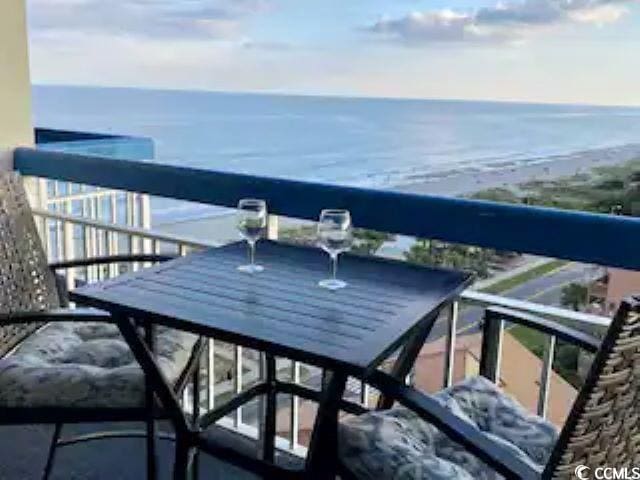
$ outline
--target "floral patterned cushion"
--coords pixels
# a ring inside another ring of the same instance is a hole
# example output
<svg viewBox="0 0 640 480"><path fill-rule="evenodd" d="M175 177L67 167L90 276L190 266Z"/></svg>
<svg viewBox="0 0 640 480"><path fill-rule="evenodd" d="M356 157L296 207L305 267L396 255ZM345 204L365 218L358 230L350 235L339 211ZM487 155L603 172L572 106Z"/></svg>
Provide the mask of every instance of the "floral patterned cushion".
<svg viewBox="0 0 640 480"><path fill-rule="evenodd" d="M54 406L93 407L135 407L144 405L144 375L132 353L115 325L103 323L83 323L61 322L48 324L23 341L14 352L0 360L0 407L50 407ZM197 337L189 333L157 327L155 347L158 363L169 382L176 382L188 361Z"/></svg>
<svg viewBox="0 0 640 480"><path fill-rule="evenodd" d="M437 480L453 478L480 480L495 480L503 478L462 447L452 441L444 434L412 412L400 405L386 411L369 413L346 420L340 424L339 453L343 464L360 480ZM499 443L514 455L531 464L533 468L542 469L557 441L558 431L553 425L541 418L530 414L519 404L484 377L473 377L436 394L435 398L457 416L478 428L486 437L488 442Z"/></svg>

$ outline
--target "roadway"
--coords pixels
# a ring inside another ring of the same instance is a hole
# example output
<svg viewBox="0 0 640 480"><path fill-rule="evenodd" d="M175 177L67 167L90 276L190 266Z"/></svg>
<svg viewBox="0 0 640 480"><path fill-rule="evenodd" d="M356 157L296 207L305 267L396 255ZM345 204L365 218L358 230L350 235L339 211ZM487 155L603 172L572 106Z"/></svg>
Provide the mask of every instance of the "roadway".
<svg viewBox="0 0 640 480"><path fill-rule="evenodd" d="M500 296L554 306L561 306L561 292L563 287L571 283L583 283L593 276L593 266L577 263L570 263L552 272L530 280L510 289L499 293ZM468 334L477 332L484 308L480 306L468 306L460 310L457 327L458 334ZM435 325L428 341L436 340L445 334L446 330L445 322L439 322Z"/></svg>

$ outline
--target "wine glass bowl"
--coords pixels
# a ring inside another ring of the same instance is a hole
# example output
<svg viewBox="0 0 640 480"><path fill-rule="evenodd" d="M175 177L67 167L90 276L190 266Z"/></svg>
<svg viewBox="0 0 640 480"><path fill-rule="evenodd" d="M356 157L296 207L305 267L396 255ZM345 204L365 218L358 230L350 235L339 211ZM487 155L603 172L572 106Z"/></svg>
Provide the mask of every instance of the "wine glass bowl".
<svg viewBox="0 0 640 480"><path fill-rule="evenodd" d="M237 209L237 228L241 236L247 241L249 248L249 264L239 266L237 270L247 273L255 273L263 271L264 267L255 263L255 246L258 240L263 236L266 229L267 221L267 209L265 200L247 198L239 201Z"/></svg>
<svg viewBox="0 0 640 480"><path fill-rule="evenodd" d="M348 210L326 209L321 212L317 228L318 245L329 254L332 264L332 278L322 280L317 284L321 287L331 290L337 290L343 288L348 285L345 281L337 279L337 267L339 254L350 249L353 241L352 226L350 214Z"/></svg>

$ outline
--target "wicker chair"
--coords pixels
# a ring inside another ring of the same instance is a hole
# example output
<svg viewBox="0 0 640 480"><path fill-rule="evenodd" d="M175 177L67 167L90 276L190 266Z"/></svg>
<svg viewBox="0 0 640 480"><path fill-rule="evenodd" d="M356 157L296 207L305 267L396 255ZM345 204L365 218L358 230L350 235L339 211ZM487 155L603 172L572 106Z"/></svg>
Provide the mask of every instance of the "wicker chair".
<svg viewBox="0 0 640 480"><path fill-rule="evenodd" d="M541 318L515 311L496 307L486 310L480 376L466 380L432 396L423 394L381 372L374 372L368 380L373 386L400 403L387 411L369 412L343 421L340 426L339 447L341 477L363 479L431 479L450 478L473 479L511 478L532 479L575 479L578 467L585 478L592 478L597 467L639 467L640 461L640 298L630 298L622 302L602 342L584 333ZM561 432L541 418L531 414L495 385L502 327L504 322L518 323L556 337L595 354L589 373Z"/></svg>
<svg viewBox="0 0 640 480"><path fill-rule="evenodd" d="M155 420L164 417L145 381L144 375L108 314L90 309L68 309L65 289L54 273L56 269L119 262L151 262L165 260L163 256L143 255L104 257L48 266L20 178L13 173L0 173L0 424L55 424L54 433L44 472L45 479L50 475L56 447L92 440L134 435L147 437L147 477L155 478ZM172 381L176 394L180 394L195 376L203 342L193 335L167 329L158 329L154 338L158 361L168 378ZM98 433L61 441L60 436L63 423L145 422L146 430L138 433L121 431Z"/></svg>

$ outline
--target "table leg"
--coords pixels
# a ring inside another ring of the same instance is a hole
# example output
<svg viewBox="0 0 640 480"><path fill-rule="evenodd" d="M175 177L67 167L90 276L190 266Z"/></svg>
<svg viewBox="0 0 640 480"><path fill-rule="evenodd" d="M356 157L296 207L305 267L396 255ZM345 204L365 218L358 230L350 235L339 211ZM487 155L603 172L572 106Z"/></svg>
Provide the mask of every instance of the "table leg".
<svg viewBox="0 0 640 480"><path fill-rule="evenodd" d="M263 439L263 459L268 462L273 463L275 451L275 446L277 397L276 384L276 365L274 356L265 352L266 380L267 388Z"/></svg>
<svg viewBox="0 0 640 480"><path fill-rule="evenodd" d="M147 412L146 453L147 478L150 480L157 478L156 438L156 425L153 411L155 406L155 397L153 387L147 376L145 374L145 404ZM145 322L144 327L145 341L150 352L153 356L155 349L155 326L150 322Z"/></svg>
<svg viewBox="0 0 640 480"><path fill-rule="evenodd" d="M340 401L344 394L347 379L347 375L340 372L333 372L323 375L323 388L310 443L305 468L307 476L304 478L321 479L332 479L336 477L337 467L338 422Z"/></svg>
<svg viewBox="0 0 640 480"><path fill-rule="evenodd" d="M179 439L176 435L175 450L175 456L173 474L173 480L186 480L190 478L189 469L191 449L188 442L183 439Z"/></svg>
<svg viewBox="0 0 640 480"><path fill-rule="evenodd" d="M196 365L192 374L192 379L191 377L193 391L192 400L192 429L197 431L198 420L200 416L201 400L200 396L201 386L200 376L201 358L196 361ZM191 462L191 467L190 478L193 480L197 480L199 477L199 450L194 448L193 456Z"/></svg>
<svg viewBox="0 0 640 480"><path fill-rule="evenodd" d="M409 373L415 362L417 357L432 329L438 317L441 310L436 310L428 315L418 324L414 333L405 344L391 370L390 375L399 380L403 380ZM391 408L394 402L392 398L380 395L377 406L378 411Z"/></svg>
<svg viewBox="0 0 640 480"><path fill-rule="evenodd" d="M176 449L179 454L174 467L174 479L185 479L188 460L184 466L182 461L184 457L188 458L188 454L192 440L192 434L179 402L172 389L168 384L148 347L138 334L135 327L129 318L122 316L114 315L116 321L122 335L142 369L147 381L171 420L176 434Z"/></svg>

